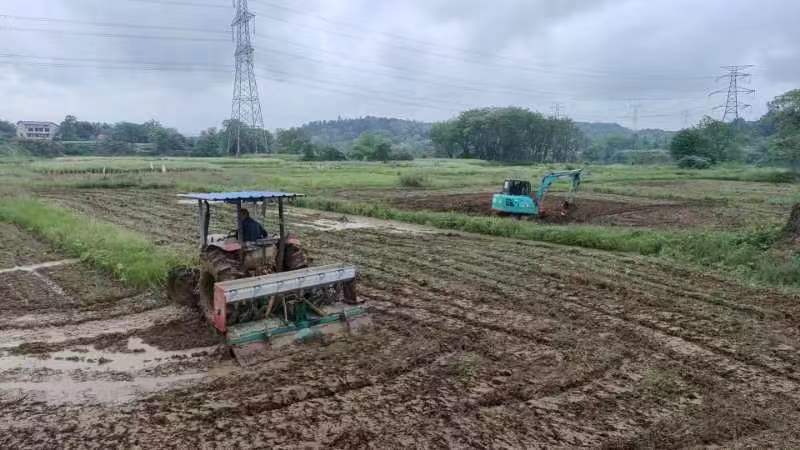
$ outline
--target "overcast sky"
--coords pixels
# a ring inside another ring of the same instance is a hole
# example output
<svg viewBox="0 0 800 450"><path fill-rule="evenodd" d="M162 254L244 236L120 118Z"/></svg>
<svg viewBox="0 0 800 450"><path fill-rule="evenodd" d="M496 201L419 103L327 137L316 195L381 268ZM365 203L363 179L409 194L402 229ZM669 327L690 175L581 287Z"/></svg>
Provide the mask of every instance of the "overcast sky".
<svg viewBox="0 0 800 450"><path fill-rule="evenodd" d="M754 64L750 87L758 92L742 99L754 107L744 116L752 120L764 113L768 99L800 85L800 1L794 0L455 0L408 0L401 2L366 0L250 0L250 9L256 13L256 68L266 128L297 126L305 121L374 115L431 121L445 119L471 107L516 105L550 114L556 102L563 113L579 121L618 122L631 128L634 107L638 107L638 127L680 128L686 122L695 122L725 100L725 95L707 97L710 91L727 88L726 81L716 81L721 65ZM69 113L83 120L113 122L157 120L191 135L230 117L233 76L233 47L229 26L234 13L230 0L3 0L0 4L0 118L7 120L47 120L59 122Z"/></svg>

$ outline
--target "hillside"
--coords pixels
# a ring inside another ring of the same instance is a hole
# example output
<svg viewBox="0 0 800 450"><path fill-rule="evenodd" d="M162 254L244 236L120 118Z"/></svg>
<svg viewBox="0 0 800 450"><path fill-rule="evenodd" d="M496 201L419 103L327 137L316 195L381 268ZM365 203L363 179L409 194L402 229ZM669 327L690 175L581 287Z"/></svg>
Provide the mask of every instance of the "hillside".
<svg viewBox="0 0 800 450"><path fill-rule="evenodd" d="M363 132L368 132L382 135L400 150L405 150L417 154L429 153L433 151L433 147L429 138L429 134L432 124L430 123L400 119L368 116L363 118L308 122L299 128L309 135L315 144L331 145L344 150L348 149L354 140L358 138Z"/></svg>
<svg viewBox="0 0 800 450"><path fill-rule="evenodd" d="M417 154L431 153L433 149L429 136L432 123L401 119L368 116L361 118L315 121L304 124L299 128L309 135L315 144L331 145L344 150L348 149L354 140L364 132L369 132L379 134L390 140L398 148ZM599 142L613 136L631 137L638 133L617 123L585 122L576 122L577 127L593 142ZM658 147L666 146L674 134L674 132L657 129L645 129L638 132L639 137L644 141L658 143Z"/></svg>
<svg viewBox="0 0 800 450"><path fill-rule="evenodd" d="M630 137L637 134L644 140L668 143L676 132L657 129L642 129L637 132L631 129L615 123L591 122L576 122L577 127L593 142L601 141L613 136Z"/></svg>

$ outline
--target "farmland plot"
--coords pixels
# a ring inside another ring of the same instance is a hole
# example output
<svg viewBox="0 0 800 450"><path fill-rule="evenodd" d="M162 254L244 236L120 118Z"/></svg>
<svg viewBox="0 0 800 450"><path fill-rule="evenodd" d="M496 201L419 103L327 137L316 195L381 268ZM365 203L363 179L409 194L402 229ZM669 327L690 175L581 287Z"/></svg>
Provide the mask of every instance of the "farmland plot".
<svg viewBox="0 0 800 450"><path fill-rule="evenodd" d="M76 304L46 313L50 326L6 324L1 391L0 427L8 445L176 446L391 447L675 446L682 445L761 446L798 444L798 318L798 297L766 289L755 289L648 258L537 243L442 231L290 208L290 216L316 264L347 260L362 270L360 288L376 324L369 334L300 347L255 367L239 368L213 346L213 337L193 312L165 304L155 293L129 294L122 289L108 302L83 286L72 286L69 275L51 275ZM124 191L44 193L48 200L149 235L157 243L188 252L194 246L193 208L179 205L171 194ZM80 365L99 357L115 360L111 375L92 373L89 380L162 378L163 384L146 384L117 398L38 396L22 388L62 368L76 357ZM41 367L19 369L18 356L44 358ZM132 357L108 357L108 350ZM43 294L24 291L20 298ZM94 319L82 324L84 312ZM151 352L147 362L137 356ZM114 286L108 279L98 286Z"/></svg>

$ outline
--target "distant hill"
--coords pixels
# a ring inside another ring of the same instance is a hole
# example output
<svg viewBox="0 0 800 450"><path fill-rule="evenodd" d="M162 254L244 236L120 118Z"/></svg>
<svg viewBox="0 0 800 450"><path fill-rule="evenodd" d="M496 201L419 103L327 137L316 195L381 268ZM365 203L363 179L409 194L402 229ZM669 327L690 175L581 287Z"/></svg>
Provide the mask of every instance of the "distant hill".
<svg viewBox="0 0 800 450"><path fill-rule="evenodd" d="M612 136L630 137L637 134L644 139L669 143L676 132L657 129L642 129L637 132L633 130L615 123L591 122L576 122L577 127L592 141L597 141L605 139Z"/></svg>
<svg viewBox="0 0 800 450"><path fill-rule="evenodd" d="M309 135L315 144L332 145L342 150L348 150L354 140L365 132L380 134L393 143L398 150L403 150L419 155L433 153L433 145L428 137L433 123L393 118L367 116L360 118L331 120L310 122L298 127ZM617 123L583 122L576 122L577 127L593 142L598 142L613 136L619 136L629 138L638 133ZM658 147L665 148L675 133L658 129L645 129L638 132L639 138L643 141L652 143L649 148Z"/></svg>
<svg viewBox="0 0 800 450"><path fill-rule="evenodd" d="M392 143L397 150L410 152L414 154L433 153L433 148L429 136L432 123L401 119L368 116L361 118L309 122L299 128L306 132L316 144L332 145L343 150L347 150L355 139L365 132L380 134Z"/></svg>

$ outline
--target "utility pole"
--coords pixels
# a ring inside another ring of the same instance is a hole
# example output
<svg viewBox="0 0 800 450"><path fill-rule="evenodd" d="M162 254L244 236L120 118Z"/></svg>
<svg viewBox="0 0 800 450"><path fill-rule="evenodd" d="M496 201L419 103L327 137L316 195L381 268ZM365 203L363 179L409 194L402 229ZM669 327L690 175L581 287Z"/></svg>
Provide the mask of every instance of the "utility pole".
<svg viewBox="0 0 800 450"><path fill-rule="evenodd" d="M722 121L727 121L730 117L734 122L740 118L740 112L750 107L752 105L740 103L739 94L753 94L756 90L740 87L740 79L742 82L750 80L751 74L743 72L745 69L753 67L753 65L733 65L720 67L729 72L717 78L717 81L727 78L729 83L725 105L720 105L714 108L714 110L720 109L724 109ZM709 96L726 92L723 88L710 93Z"/></svg>
<svg viewBox="0 0 800 450"><path fill-rule="evenodd" d="M231 25L233 35L233 39L236 44L235 53L235 77L233 91L231 122L228 128L228 151L230 151L232 139L235 139L236 157L241 155L241 129L243 125L262 134L266 146L267 142L254 67L254 50L251 39L254 35L254 23L255 15L248 10L248 0L233 0L233 5L235 9L235 16Z"/></svg>
<svg viewBox="0 0 800 450"><path fill-rule="evenodd" d="M633 130L638 132L639 111L641 107L641 104L633 104L632 106L631 104L632 112L632 120Z"/></svg>

